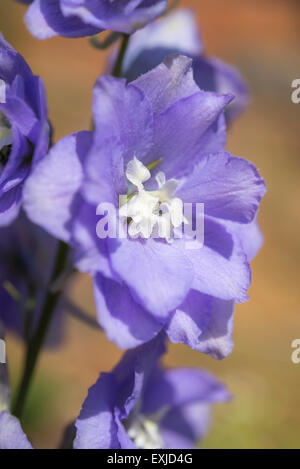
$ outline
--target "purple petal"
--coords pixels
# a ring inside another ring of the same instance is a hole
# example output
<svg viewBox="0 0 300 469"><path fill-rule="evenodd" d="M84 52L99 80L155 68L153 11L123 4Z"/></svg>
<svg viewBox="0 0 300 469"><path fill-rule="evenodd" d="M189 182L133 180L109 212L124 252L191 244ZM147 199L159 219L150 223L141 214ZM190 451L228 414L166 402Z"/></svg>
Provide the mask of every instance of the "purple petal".
<svg viewBox="0 0 300 469"><path fill-rule="evenodd" d="M207 431L210 418L210 405L216 403L228 401L231 397L224 385L217 380L211 375L198 369L185 369L183 368L157 372L147 384L142 411L143 413L153 415L157 412L164 411L160 426L164 443L164 448L168 449L175 448L193 448L198 441Z"/></svg>
<svg viewBox="0 0 300 469"><path fill-rule="evenodd" d="M162 408L178 408L193 403L213 403L226 401L230 398L230 394L223 384L213 376L201 370L192 368L179 368L165 371L157 374L148 384L144 397L143 412L151 414Z"/></svg>
<svg viewBox="0 0 300 469"><path fill-rule="evenodd" d="M232 339L234 302L230 301L225 301L203 295L193 289L189 294L185 302L175 312L172 317L167 330L168 335L171 341L175 343L183 343L193 349L211 356L216 359L222 359L228 356L232 352L233 346Z"/></svg>
<svg viewBox="0 0 300 469"><path fill-rule="evenodd" d="M32 164L33 165L37 164L47 153L49 147L50 141L50 125L48 121L48 110L46 98L46 93L44 84L41 78L35 76L35 94L36 110L39 121L35 129L35 133L32 137L35 145Z"/></svg>
<svg viewBox="0 0 300 469"><path fill-rule="evenodd" d="M150 149L153 138L153 118L150 104L144 92L140 89L132 84L127 86L124 79L117 79L109 76L99 77L94 89L93 112L96 133L95 140L99 139L107 141L111 136L123 145L124 159L126 161L133 158L135 154L140 160L144 155Z"/></svg>
<svg viewBox="0 0 300 469"><path fill-rule="evenodd" d="M147 310L159 318L164 318L179 305L182 303L190 288L193 277L193 272L191 264L183 251L180 251L175 244L171 245L151 239L141 240L123 239L125 240L110 240L110 254L112 267L116 273L128 286L135 300Z"/></svg>
<svg viewBox="0 0 300 469"><path fill-rule="evenodd" d="M248 300L247 291L251 282L251 272L247 257L240 244L238 239L233 237L223 226L208 219L205 220L204 246L200 248L184 250L186 256L190 261L194 268L194 278L192 288L206 294L225 300L234 300L237 302L242 302Z"/></svg>
<svg viewBox="0 0 300 469"><path fill-rule="evenodd" d="M76 15L81 19L83 23L89 24L99 29L107 29L120 32L129 33L143 26L147 23L163 13L166 8L167 0L137 0L117 1L111 2L110 0L94 1L93 0L88 2L80 0L62 0L62 10L65 15Z"/></svg>
<svg viewBox="0 0 300 469"><path fill-rule="evenodd" d="M125 81L108 76L99 78L94 89L93 112L95 127L94 141L86 161L85 170L86 176L83 189L84 197L91 203L97 205L101 202L119 204L119 194L127 193L127 184L124 174L124 165L136 155L140 159L149 151L153 142L153 118L150 104L142 91L131 85L127 87Z"/></svg>
<svg viewBox="0 0 300 469"><path fill-rule="evenodd" d="M24 78L18 74L14 79L8 90L6 94L6 102L0 106L9 121L14 123L22 134L29 137L33 131L34 127L37 125L38 121L37 117L30 103L26 102L25 93L25 85Z"/></svg>
<svg viewBox="0 0 300 469"><path fill-rule="evenodd" d="M39 39L46 39L58 35L72 38L73 37L82 37L96 34L100 32L99 28L95 28L82 22L77 16L65 17L62 13L60 6L60 0L34 0L30 6L25 16L26 23L28 28L33 35Z"/></svg>
<svg viewBox="0 0 300 469"><path fill-rule="evenodd" d="M169 449L192 449L196 448L196 444L204 437L208 430L211 418L211 411L210 406L200 403L192 403L182 408L171 410L166 416L161 423L161 433L164 444L164 448Z"/></svg>
<svg viewBox="0 0 300 469"><path fill-rule="evenodd" d="M29 67L21 56L0 36L0 75L5 84L6 98L4 103L0 103L0 109L11 126L13 140L8 160L1 169L0 180L0 222L2 226L11 223L18 214L22 199L22 184L30 172L31 167L46 154L49 143L49 127L45 91L42 80L38 77L33 75Z"/></svg>
<svg viewBox="0 0 300 469"><path fill-rule="evenodd" d="M209 355L214 358L219 360L228 356L232 353L233 347L232 335L233 331L233 325L234 301L226 301L215 298L212 299L212 309L210 319L205 329L199 338L199 343L197 349L198 350Z"/></svg>
<svg viewBox="0 0 300 469"><path fill-rule="evenodd" d="M74 449L102 449L135 448L134 444L129 440L121 421L127 418L140 400L143 388L158 359L165 350L164 345L164 335L159 335L156 339L132 351L127 352L112 373L102 373L94 386L90 388L88 395L84 403L79 417L76 422L77 434L74 444Z"/></svg>
<svg viewBox="0 0 300 469"><path fill-rule="evenodd" d="M196 350L201 346L200 339L210 320L212 307L212 299L206 295L204 295L194 290L191 290L182 305L173 313L167 328L167 332L170 339L173 343L183 343Z"/></svg>
<svg viewBox="0 0 300 469"><path fill-rule="evenodd" d="M229 93L234 94L235 98L226 111L227 122L230 123L237 118L240 113L246 108L249 102L249 91L247 86L237 69L215 58L200 57L194 60L193 65L195 81L202 90L215 91L219 93Z"/></svg>
<svg viewBox="0 0 300 469"><path fill-rule="evenodd" d="M121 420L128 417L130 413L134 410L135 406L140 404L142 393L152 374L157 368L158 359L166 352L165 343L165 333L160 333L152 340L136 348L125 353L122 359L118 364L113 371L115 377L118 384L118 394L116 404L117 405L116 412Z"/></svg>
<svg viewBox="0 0 300 469"><path fill-rule="evenodd" d="M175 194L185 202L194 203L204 203L205 214L211 216L230 220L242 223L248 223L253 220L261 200L265 192L265 184L254 165L243 159L231 156L228 152L224 152L205 156L194 168L192 172L186 176L185 181Z"/></svg>
<svg viewBox="0 0 300 469"><path fill-rule="evenodd" d="M241 244L242 248L246 254L249 262L253 260L256 256L261 248L263 244L264 239L256 218L250 223L246 224L236 223L225 221L224 224L228 230L228 231L233 233L239 240Z"/></svg>
<svg viewBox="0 0 300 469"><path fill-rule="evenodd" d="M113 375L109 373L102 373L98 381L89 390L88 395L83 405L79 416L76 422L77 433L74 443L74 449L105 449L112 448L116 449L120 447L117 436L118 428L114 418L114 401L116 393L116 383Z"/></svg>
<svg viewBox="0 0 300 469"><path fill-rule="evenodd" d="M88 132L82 132L65 137L61 140L53 147L49 153L35 168L30 176L27 180L24 189L24 207L30 219L41 226L54 236L65 241L70 240L70 230L68 225L71 221L76 207L75 197L81 185L83 175L81 162L89 148L91 141L91 134Z"/></svg>
<svg viewBox="0 0 300 469"><path fill-rule="evenodd" d="M233 97L230 95L218 95L214 93L199 91L198 92L186 98L179 100L162 113L155 119L154 135L154 142L153 147L145 159L146 163L153 161L158 158L163 159L159 165L159 170L165 172L168 178L175 177L186 172L198 162L204 152L208 150L208 146L211 151L218 151L222 149L226 140L225 127L218 128L219 118L224 109Z"/></svg>
<svg viewBox="0 0 300 469"><path fill-rule="evenodd" d="M19 421L7 411L2 411L0 414L0 450L9 449L33 449L22 429Z"/></svg>
<svg viewBox="0 0 300 469"><path fill-rule="evenodd" d="M72 230L70 242L75 251L74 263L78 269L91 275L95 275L98 273L102 273L105 277L114 278L114 275L110 268L109 257L107 250L106 241L98 238L96 234L96 227L98 219L95 207L83 201L78 209L76 216L72 225Z"/></svg>
<svg viewBox="0 0 300 469"><path fill-rule="evenodd" d="M12 223L13 220L15 220L19 213L21 207L22 199L22 185L19 185L1 195L0 200L0 226L6 226Z"/></svg>
<svg viewBox="0 0 300 469"><path fill-rule="evenodd" d="M98 275L95 280L94 286L96 306L98 313L98 319L100 324L104 329L109 339L113 341L119 347L123 349L128 348L133 348L141 344L150 340L161 330L162 326L144 309L137 303L133 299L127 287L112 280L106 279Z"/></svg>
<svg viewBox="0 0 300 469"><path fill-rule="evenodd" d="M136 449L136 446L133 442L129 437L122 423L118 420L117 419L118 433L118 438L120 446L120 449Z"/></svg>
<svg viewBox="0 0 300 469"><path fill-rule="evenodd" d="M124 162L123 158L124 150L123 145L112 138L102 142L94 142L86 160L85 167L85 176L82 188L82 195L89 203L94 205L94 213L96 213L96 207L101 203L110 203L117 208L119 205L119 194L127 194L127 185L124 173Z"/></svg>
<svg viewBox="0 0 300 469"><path fill-rule="evenodd" d="M15 77L19 75L27 78L28 79L32 78L32 73L28 65L21 55L14 50L10 45L4 38L2 34L0 34L0 53L1 73L1 77L5 82L10 83L14 82Z"/></svg>
<svg viewBox="0 0 300 469"><path fill-rule="evenodd" d="M154 115L156 115L163 111L180 99L188 97L200 91L194 80L192 66L192 59L179 55L174 55L166 58L159 66L131 83L144 91L151 104Z"/></svg>

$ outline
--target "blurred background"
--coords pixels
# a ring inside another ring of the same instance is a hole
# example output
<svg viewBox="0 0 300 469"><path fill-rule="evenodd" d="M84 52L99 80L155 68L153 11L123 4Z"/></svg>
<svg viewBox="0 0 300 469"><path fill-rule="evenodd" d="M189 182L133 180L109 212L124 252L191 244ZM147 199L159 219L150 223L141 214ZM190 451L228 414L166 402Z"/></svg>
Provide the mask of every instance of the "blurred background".
<svg viewBox="0 0 300 469"><path fill-rule="evenodd" d="M252 95L251 105L230 130L228 148L234 154L249 159L258 167L268 186L268 192L262 204L259 219L265 238L264 247L253 263L253 281L250 291L250 301L236 308L234 336L235 348L231 356L220 363L182 346L170 346L166 361L167 366L201 366L213 372L228 385L235 398L231 403L220 405L214 409L211 431L201 446L205 448L300 448L300 365L291 363L292 341L300 337L300 290L299 286L300 234L299 202L300 198L300 105L291 103L291 82L300 76L300 1L295 0L182 0L180 5L194 9L205 42L207 54L216 56L238 67L249 84ZM25 426L34 445L40 448L58 446L64 426L77 416L89 386L95 382L100 371L111 370L122 353L99 332L70 318L66 328L64 344L54 351L44 353L41 358L27 408ZM26 59L34 72L42 77L46 85L51 120L55 128L55 140L71 132L89 128L92 87L97 77L105 68L107 53L93 49L87 39L71 39L56 38L42 42L31 37L24 24L23 18L26 8L12 0L0 0L0 29L6 38ZM78 275L72 284L70 293L76 302L91 314L95 316L91 279ZM22 360L22 346L14 337L8 336L8 354L13 384L18 379Z"/></svg>

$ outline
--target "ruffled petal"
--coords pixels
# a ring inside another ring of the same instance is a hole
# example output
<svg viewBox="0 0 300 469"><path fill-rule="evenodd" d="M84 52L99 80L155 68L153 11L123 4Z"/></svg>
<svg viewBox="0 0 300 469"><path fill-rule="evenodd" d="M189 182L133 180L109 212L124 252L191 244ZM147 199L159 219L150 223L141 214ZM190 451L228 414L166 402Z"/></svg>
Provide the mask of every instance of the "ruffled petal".
<svg viewBox="0 0 300 469"><path fill-rule="evenodd" d="M175 194L185 202L192 203L204 203L205 214L222 219L226 219L242 223L248 223L252 221L256 213L261 200L264 195L266 190L264 181L253 164L241 158L235 157L226 152L207 155L202 158L193 169L190 174L187 174L181 186Z"/></svg>
<svg viewBox="0 0 300 469"><path fill-rule="evenodd" d="M238 239L223 226L209 219L205 219L204 246L200 249L195 240L195 250L192 242L184 251L186 256L192 264L194 269L194 279L191 287L202 293L224 300L233 300L237 302L242 302L248 300L247 291L251 282L251 272L247 257Z"/></svg>
<svg viewBox="0 0 300 469"><path fill-rule="evenodd" d="M153 146L143 162L147 164L160 159L162 160L157 167L157 170L166 172L167 179L172 177L177 178L190 171L198 162L207 151L219 151L223 149L226 139L225 128L219 120L225 107L232 100L232 95L218 95L214 93L199 91L194 94L178 101L163 112L155 119L154 134L154 141Z"/></svg>
<svg viewBox="0 0 300 469"><path fill-rule="evenodd" d="M81 185L83 177L82 162L91 143L91 134L88 132L82 132L65 137L61 140L53 147L49 153L34 169L32 173L27 180L24 189L24 207L30 219L41 226L54 236L65 241L70 240L70 224L74 214L78 209L78 204L76 198L77 193Z"/></svg>
<svg viewBox="0 0 300 469"><path fill-rule="evenodd" d="M192 289L186 300L174 313L166 330L171 341L175 343L183 343L192 349L207 354L216 359L222 359L230 355L233 349L232 335L233 327L233 321L234 301L226 301L204 295Z"/></svg>
<svg viewBox="0 0 300 469"><path fill-rule="evenodd" d="M165 59L163 63L162 63L152 70L135 80L132 84L144 91L151 104L154 115L156 115L163 111L180 99L188 97L200 91L194 80L192 66L192 59L181 55L171 55Z"/></svg>

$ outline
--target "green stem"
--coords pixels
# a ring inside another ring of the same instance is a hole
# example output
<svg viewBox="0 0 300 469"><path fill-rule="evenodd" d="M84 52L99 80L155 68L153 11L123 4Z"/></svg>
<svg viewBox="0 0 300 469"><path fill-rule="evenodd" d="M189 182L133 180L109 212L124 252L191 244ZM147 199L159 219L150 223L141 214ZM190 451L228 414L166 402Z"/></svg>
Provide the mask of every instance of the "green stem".
<svg viewBox="0 0 300 469"><path fill-rule="evenodd" d="M130 37L131 36L127 34L123 34L123 36L120 47L118 56L113 70L112 75L116 77L120 77L122 73L122 67L125 55L128 45Z"/></svg>
<svg viewBox="0 0 300 469"><path fill-rule="evenodd" d="M34 374L40 351L42 347L50 324L53 316L54 311L60 296L61 292L60 290L56 291L51 291L51 285L63 271L68 255L68 246L64 243L60 242L58 247L52 275L51 274L50 286L45 298L42 313L35 333L33 337L27 345L25 363L20 384L14 404L12 409L12 413L21 420L22 417L32 378Z"/></svg>
<svg viewBox="0 0 300 469"><path fill-rule="evenodd" d="M90 37L90 43L93 47L101 50L105 50L106 49L115 43L122 35L121 33L113 32L108 36L107 36L105 40L101 41L99 40L98 36L94 36Z"/></svg>

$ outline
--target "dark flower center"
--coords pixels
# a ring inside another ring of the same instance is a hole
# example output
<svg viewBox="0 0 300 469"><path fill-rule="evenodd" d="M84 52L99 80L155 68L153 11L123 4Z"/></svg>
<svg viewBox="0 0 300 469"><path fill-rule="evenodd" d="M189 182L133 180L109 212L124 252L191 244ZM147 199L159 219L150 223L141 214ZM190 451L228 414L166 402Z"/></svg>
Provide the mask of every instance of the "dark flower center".
<svg viewBox="0 0 300 469"><path fill-rule="evenodd" d="M10 122L9 122L4 114L0 111L0 169L4 167L8 161L11 150L12 144L12 134Z"/></svg>
<svg viewBox="0 0 300 469"><path fill-rule="evenodd" d="M12 145L5 145L0 151L0 164L1 166L5 166L9 159L9 156L11 151Z"/></svg>

